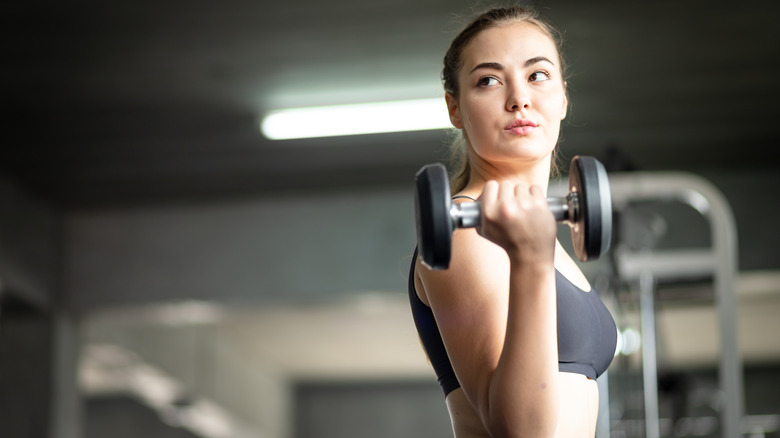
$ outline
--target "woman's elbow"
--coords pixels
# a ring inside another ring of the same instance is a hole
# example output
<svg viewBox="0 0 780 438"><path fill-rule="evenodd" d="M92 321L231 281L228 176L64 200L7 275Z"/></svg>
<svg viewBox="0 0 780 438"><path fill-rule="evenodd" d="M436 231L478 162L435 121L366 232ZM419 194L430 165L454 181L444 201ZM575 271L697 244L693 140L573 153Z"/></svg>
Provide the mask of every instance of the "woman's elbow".
<svg viewBox="0 0 780 438"><path fill-rule="evenodd" d="M547 409L536 409L532 408L526 410L520 409L509 412L493 412L487 425L486 425L491 438L551 438L555 437L557 425L557 416L555 412L551 412Z"/></svg>

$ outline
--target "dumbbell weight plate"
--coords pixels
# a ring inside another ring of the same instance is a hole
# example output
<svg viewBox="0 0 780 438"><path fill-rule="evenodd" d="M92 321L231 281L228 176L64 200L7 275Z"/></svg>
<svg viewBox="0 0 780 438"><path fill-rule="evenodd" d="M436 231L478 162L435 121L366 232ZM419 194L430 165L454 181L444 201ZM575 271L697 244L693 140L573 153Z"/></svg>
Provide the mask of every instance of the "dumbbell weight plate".
<svg viewBox="0 0 780 438"><path fill-rule="evenodd" d="M582 261L594 260L602 256L609 249L612 233L612 216L611 195L606 171L601 163L593 157L577 156L571 161L569 183L569 191L577 193L580 213L572 225L572 242L577 258Z"/></svg>
<svg viewBox="0 0 780 438"><path fill-rule="evenodd" d="M451 256L453 225L450 213L451 206L450 191L446 168L440 162L423 166L416 175L415 210L418 241L418 249L423 263L431 269L447 269Z"/></svg>

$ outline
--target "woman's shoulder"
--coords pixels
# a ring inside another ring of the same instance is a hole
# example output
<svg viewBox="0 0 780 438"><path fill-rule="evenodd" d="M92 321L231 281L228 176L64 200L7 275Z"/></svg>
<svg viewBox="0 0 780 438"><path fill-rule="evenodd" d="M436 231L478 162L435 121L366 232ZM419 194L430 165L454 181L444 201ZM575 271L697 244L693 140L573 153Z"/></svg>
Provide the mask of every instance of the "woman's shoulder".
<svg viewBox="0 0 780 438"><path fill-rule="evenodd" d="M465 301L473 300L485 295L492 295L506 288L509 274L509 261L505 251L498 246L479 235L475 228L459 229L452 236L452 247L449 268L445 270L430 270L417 261L417 274L420 280L424 300L434 302L446 302L451 305L458 301L458 297L462 295Z"/></svg>

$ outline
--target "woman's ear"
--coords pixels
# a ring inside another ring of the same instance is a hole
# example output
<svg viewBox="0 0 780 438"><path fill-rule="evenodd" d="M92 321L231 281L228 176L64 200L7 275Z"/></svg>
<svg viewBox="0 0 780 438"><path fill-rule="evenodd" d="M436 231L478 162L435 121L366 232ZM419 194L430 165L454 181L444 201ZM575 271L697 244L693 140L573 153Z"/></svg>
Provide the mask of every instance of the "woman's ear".
<svg viewBox="0 0 780 438"><path fill-rule="evenodd" d="M463 125L459 109L458 99L448 92L445 94L445 98L451 123L454 127L458 129L462 129Z"/></svg>
<svg viewBox="0 0 780 438"><path fill-rule="evenodd" d="M566 89L567 84L568 83L564 82L564 86L563 105L561 115L561 120L564 120L567 114L568 108L568 93Z"/></svg>

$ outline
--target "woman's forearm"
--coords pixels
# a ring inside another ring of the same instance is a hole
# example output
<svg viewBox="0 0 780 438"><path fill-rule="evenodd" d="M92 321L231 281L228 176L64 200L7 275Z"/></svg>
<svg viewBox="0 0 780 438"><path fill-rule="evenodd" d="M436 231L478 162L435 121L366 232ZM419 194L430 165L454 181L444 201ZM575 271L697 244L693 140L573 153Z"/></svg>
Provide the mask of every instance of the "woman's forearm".
<svg viewBox="0 0 780 438"><path fill-rule="evenodd" d="M506 333L502 353L489 385L486 405L488 410L483 417L493 436L532 437L537 438L554 436L558 413L558 367L555 271L551 264L518 263L511 263L509 297Z"/></svg>

